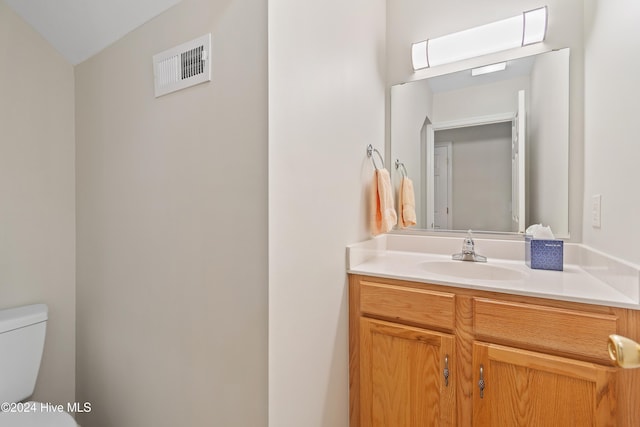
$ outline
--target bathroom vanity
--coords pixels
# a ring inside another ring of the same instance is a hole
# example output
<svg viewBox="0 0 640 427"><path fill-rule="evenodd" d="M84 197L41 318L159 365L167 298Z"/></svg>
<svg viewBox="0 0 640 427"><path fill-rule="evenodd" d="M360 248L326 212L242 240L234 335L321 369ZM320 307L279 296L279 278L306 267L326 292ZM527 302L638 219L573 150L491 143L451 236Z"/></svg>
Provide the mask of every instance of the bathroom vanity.
<svg viewBox="0 0 640 427"><path fill-rule="evenodd" d="M640 307L638 299L638 272L634 267L595 255L579 245L567 245L564 272L531 270L523 264L524 243L520 241L477 241L476 246L490 261L485 265L450 260L450 255L459 249L460 238L432 238L421 236L387 235L348 248L350 343L350 426L378 426L633 426L640 422L640 371L619 369L611 362L607 348L608 335L617 334L640 339Z"/></svg>

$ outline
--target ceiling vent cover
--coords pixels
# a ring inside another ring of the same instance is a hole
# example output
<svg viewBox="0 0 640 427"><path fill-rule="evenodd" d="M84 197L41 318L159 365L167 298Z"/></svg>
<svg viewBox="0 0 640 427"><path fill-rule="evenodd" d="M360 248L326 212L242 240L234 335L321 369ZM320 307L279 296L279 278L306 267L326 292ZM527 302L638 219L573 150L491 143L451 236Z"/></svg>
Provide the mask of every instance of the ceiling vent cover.
<svg viewBox="0 0 640 427"><path fill-rule="evenodd" d="M198 84L211 80L211 69L210 65L211 61L211 33L203 36L160 53L153 56L155 89L155 97L157 97Z"/></svg>

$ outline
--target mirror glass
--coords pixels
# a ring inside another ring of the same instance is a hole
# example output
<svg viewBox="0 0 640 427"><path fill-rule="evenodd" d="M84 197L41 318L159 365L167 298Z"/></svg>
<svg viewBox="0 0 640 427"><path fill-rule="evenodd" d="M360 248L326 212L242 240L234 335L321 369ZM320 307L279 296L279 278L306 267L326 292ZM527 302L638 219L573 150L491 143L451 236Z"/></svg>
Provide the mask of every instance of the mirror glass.
<svg viewBox="0 0 640 427"><path fill-rule="evenodd" d="M494 64L499 71L482 73L482 67L397 85L391 88L391 171L397 195L403 174L413 181L418 229L463 230L521 233L531 224L550 225L557 237L567 237L569 233L568 215L569 97L569 48Z"/></svg>

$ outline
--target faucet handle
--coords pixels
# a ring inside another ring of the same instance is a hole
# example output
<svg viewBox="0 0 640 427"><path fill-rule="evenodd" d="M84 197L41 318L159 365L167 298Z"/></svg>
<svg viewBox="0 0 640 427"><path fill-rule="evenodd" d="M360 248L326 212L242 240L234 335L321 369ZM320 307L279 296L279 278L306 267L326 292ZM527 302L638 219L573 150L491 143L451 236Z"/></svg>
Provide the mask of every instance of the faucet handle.
<svg viewBox="0 0 640 427"><path fill-rule="evenodd" d="M463 242L463 253L473 253L474 251L474 241L472 237L472 232L470 228L466 237Z"/></svg>

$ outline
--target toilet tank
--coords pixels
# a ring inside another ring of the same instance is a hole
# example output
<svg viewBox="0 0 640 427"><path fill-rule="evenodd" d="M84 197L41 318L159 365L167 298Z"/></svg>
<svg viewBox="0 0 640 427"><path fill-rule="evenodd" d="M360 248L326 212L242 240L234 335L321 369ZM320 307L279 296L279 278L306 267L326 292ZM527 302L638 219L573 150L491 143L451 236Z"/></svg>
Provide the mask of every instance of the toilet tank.
<svg viewBox="0 0 640 427"><path fill-rule="evenodd" d="M27 398L33 394L43 351L48 313L48 307L44 304L36 304L14 308L0 310L0 402L18 402Z"/></svg>

